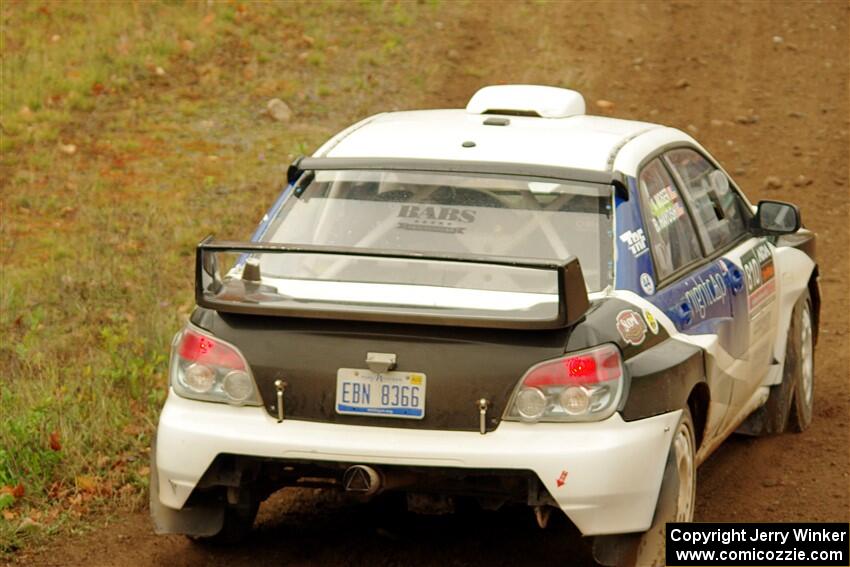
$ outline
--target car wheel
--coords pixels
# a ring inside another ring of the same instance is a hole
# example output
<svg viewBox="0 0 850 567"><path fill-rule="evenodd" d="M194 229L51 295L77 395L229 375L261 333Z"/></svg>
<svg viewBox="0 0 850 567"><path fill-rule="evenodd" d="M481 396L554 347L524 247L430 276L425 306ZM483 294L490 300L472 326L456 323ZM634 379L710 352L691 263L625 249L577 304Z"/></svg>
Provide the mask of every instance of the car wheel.
<svg viewBox="0 0 850 567"><path fill-rule="evenodd" d="M770 388L769 397L765 404L748 417L737 432L749 435L759 436L780 433L790 429L799 432L805 430L811 422L813 397L814 359L814 331L810 296L807 291L798 301L792 313L786 340L786 349L782 382Z"/></svg>
<svg viewBox="0 0 850 567"><path fill-rule="evenodd" d="M680 422L673 440L673 445L671 452L675 458L678 478L677 495L677 505L675 511L675 522L692 522L694 514L696 487L696 447L693 421L689 409L685 408Z"/></svg>
<svg viewBox="0 0 850 567"><path fill-rule="evenodd" d="M788 431L801 432L807 429L811 423L813 414L814 388L814 330L812 316L812 305L808 292L800 300L794 310L792 323L794 342L794 356L791 360L793 367L792 382L794 387L793 398L788 424ZM786 353L786 366L789 362L788 356L792 353Z"/></svg>
<svg viewBox="0 0 850 567"><path fill-rule="evenodd" d="M682 411L682 416L673 435L652 525L647 531L640 535L612 536L603 536L594 542L593 554L596 561L603 565L630 566L664 566L666 562L665 551L665 541L666 523L671 522L692 522L694 514L696 489L696 453L695 430L690 410L686 407Z"/></svg>

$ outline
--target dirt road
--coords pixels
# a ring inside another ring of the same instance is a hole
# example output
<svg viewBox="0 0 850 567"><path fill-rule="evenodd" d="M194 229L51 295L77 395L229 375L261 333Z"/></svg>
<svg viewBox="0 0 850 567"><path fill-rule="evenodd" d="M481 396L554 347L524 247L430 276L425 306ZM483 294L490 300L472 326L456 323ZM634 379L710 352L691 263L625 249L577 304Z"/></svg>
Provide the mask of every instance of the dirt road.
<svg viewBox="0 0 850 567"><path fill-rule="evenodd" d="M411 67L440 65L441 80L424 85L408 100L398 100L392 84L361 96L375 96L391 108L462 106L477 87L490 83L520 82L577 86L585 93L591 112L601 112L593 102L603 98L615 103L611 115L667 123L693 132L719 159L753 199L770 198L789 200L800 204L805 224L817 231L824 306L817 356L815 416L810 431L761 439L732 437L699 471L697 521L850 521L850 389L848 385L848 277L848 217L848 7L847 2L722 4L691 1L687 3L514 5L472 4L463 9L450 5L436 20L416 23L434 31L407 45ZM262 508L255 538L240 548L206 551L178 537L154 537L145 511L114 518L88 535L56 541L44 552L20 554L14 561L33 565L355 565L588 564L589 558L576 533L561 523L541 532L526 509L463 516L413 517L389 527L366 506L343 505L311 492L278 494ZM768 188L767 177L776 177L782 186Z"/></svg>

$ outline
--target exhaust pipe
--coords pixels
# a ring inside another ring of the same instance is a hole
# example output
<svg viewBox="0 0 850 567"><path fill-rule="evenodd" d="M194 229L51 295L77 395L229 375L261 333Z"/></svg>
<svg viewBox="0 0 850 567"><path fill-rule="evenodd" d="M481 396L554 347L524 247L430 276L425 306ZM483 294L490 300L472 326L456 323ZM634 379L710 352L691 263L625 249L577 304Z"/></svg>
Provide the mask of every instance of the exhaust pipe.
<svg viewBox="0 0 850 567"><path fill-rule="evenodd" d="M383 483L382 475L375 469L369 466L363 465L353 465L346 470L343 476L343 484L345 491L361 493L368 496L376 494L381 490Z"/></svg>

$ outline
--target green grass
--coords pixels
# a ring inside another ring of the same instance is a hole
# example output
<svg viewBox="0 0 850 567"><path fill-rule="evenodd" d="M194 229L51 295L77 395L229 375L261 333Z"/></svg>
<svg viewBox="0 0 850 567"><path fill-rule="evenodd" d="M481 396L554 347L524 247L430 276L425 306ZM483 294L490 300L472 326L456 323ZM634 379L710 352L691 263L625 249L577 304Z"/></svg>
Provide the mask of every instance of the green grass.
<svg viewBox="0 0 850 567"><path fill-rule="evenodd" d="M406 101L421 100L421 87L432 78L423 71L408 85L395 78L412 41L427 43L430 27L412 25L435 12L434 3L219 3L174 1L163 3L118 3L4 2L0 8L2 80L0 92L0 192L0 554L43 542L53 533L79 530L93 513L144 506L148 471L148 449L167 388L166 369L169 343L192 309L193 246L207 234L246 239L281 187L286 166L296 154L308 153L335 131L360 117L386 108L387 101L365 94L378 82ZM296 116L290 124L275 123L262 114L267 99L279 96L293 107Z"/></svg>

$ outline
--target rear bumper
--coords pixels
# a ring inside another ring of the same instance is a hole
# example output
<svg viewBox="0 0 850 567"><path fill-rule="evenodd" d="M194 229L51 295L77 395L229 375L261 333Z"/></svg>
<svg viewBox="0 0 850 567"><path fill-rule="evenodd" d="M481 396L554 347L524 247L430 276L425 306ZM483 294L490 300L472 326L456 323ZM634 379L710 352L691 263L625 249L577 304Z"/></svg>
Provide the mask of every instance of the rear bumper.
<svg viewBox="0 0 850 567"><path fill-rule="evenodd" d="M221 453L261 457L365 464L532 470L563 510L585 536L647 530L651 524L672 435L680 417L679 411L627 423L617 414L602 422L566 424L502 422L496 431L487 434L342 425L290 420L278 423L259 407L239 407L184 399L170 392L160 418L156 442L156 462L160 504L179 510L216 456ZM562 485L557 483L567 473Z"/></svg>

